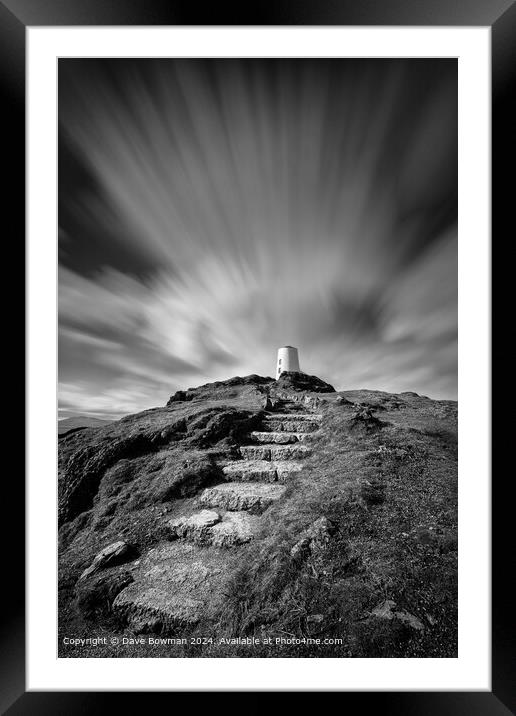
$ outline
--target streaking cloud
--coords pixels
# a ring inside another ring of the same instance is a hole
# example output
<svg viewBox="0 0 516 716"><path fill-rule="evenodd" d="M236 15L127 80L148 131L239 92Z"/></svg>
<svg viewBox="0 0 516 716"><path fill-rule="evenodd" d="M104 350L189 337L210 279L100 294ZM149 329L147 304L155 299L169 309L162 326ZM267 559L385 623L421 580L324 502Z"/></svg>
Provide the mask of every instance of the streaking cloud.
<svg viewBox="0 0 516 716"><path fill-rule="evenodd" d="M456 223L456 62L443 60L237 60L65 60L60 62L60 200L59 351L60 403L63 412L113 417L163 403L175 389L241 374L273 375L276 348L288 342L299 347L302 367L343 389L364 387L396 391L413 390L435 397L456 398L457 276Z"/></svg>

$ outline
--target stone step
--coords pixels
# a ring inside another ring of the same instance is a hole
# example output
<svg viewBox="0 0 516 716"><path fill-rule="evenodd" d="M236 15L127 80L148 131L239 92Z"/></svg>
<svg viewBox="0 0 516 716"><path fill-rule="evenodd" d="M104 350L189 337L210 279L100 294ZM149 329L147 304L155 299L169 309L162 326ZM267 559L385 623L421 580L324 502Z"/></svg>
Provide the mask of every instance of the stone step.
<svg viewBox="0 0 516 716"><path fill-rule="evenodd" d="M225 515L223 520L212 528L212 535L211 544L216 547L220 547L227 548L247 543L253 539L258 529L259 517L245 512L229 512Z"/></svg>
<svg viewBox="0 0 516 716"><path fill-rule="evenodd" d="M313 422L321 422L323 418L322 414L310 413L272 413L265 416L264 420L277 420L281 421L286 420L306 421Z"/></svg>
<svg viewBox="0 0 516 716"><path fill-rule="evenodd" d="M239 447L240 453L244 459L253 460L278 460L301 459L311 454L311 448L306 445L298 444L278 445L274 444L248 445Z"/></svg>
<svg viewBox="0 0 516 716"><path fill-rule="evenodd" d="M173 519L168 522L171 539L184 539L199 545L211 545L217 547L231 547L249 542L254 536L258 518L245 512L229 512L222 517L217 511L204 509L190 516L185 516Z"/></svg>
<svg viewBox="0 0 516 716"><path fill-rule="evenodd" d="M310 433L319 429L320 425L318 421L299 420L292 418L282 420L272 416L264 418L262 425L265 430L269 430L274 432L285 431L283 432L306 433Z"/></svg>
<svg viewBox="0 0 516 716"><path fill-rule="evenodd" d="M235 481L250 482L254 481L263 482L274 482L284 480L290 473L298 471L302 468L302 463L291 460L279 461L257 460L239 460L226 464L222 469L225 478L229 481Z"/></svg>
<svg viewBox="0 0 516 716"><path fill-rule="evenodd" d="M310 441L313 437L317 437L315 432L308 433L287 432L275 431L270 432L266 431L254 431L250 433L250 438L257 443L264 443L287 444Z"/></svg>
<svg viewBox="0 0 516 716"><path fill-rule="evenodd" d="M236 460L223 465L222 470L225 480L229 481L240 481L247 482L251 481L271 483L277 481L277 474L275 466L271 461L259 460Z"/></svg>
<svg viewBox="0 0 516 716"><path fill-rule="evenodd" d="M206 507L218 507L232 511L251 510L255 512L262 512L285 493L286 487L277 483L237 482L228 482L207 489L200 495L199 502Z"/></svg>
<svg viewBox="0 0 516 716"><path fill-rule="evenodd" d="M232 572L231 565L241 559L238 550L215 550L183 541L176 540L160 543L143 556L138 565L131 573L135 581L120 592L115 599L113 605L113 612L135 633L172 632L179 628L192 627L202 619L214 620L223 608L228 581Z"/></svg>

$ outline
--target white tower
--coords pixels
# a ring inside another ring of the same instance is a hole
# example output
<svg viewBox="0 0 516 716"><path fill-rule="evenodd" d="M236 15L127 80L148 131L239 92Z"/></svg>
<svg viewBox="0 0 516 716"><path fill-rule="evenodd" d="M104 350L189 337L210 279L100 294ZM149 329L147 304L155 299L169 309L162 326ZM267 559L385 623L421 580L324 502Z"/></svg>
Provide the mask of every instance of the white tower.
<svg viewBox="0 0 516 716"><path fill-rule="evenodd" d="M297 348L290 346L285 346L278 349L276 380L280 377L281 373L285 371L294 372L300 372L298 353Z"/></svg>

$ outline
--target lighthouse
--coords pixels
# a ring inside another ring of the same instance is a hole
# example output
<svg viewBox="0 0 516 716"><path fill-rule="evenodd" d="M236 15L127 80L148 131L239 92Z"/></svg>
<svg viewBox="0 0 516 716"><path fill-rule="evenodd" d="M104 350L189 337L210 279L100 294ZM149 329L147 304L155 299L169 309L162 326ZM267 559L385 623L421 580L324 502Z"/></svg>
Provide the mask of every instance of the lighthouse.
<svg viewBox="0 0 516 716"><path fill-rule="evenodd" d="M278 349L276 380L280 377L281 373L286 371L291 372L300 372L298 352L297 348L290 346L285 346Z"/></svg>

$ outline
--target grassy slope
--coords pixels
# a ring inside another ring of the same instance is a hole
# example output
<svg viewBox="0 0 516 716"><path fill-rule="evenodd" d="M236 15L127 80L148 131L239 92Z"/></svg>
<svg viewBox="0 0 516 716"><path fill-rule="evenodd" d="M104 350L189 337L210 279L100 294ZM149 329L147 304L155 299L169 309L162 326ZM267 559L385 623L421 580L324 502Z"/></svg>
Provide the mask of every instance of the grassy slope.
<svg viewBox="0 0 516 716"><path fill-rule="evenodd" d="M456 652L456 456L454 407L413 398L400 409L378 413L386 426L370 432L350 422L350 408L330 407L323 436L306 467L291 484L286 502L275 506L267 513L266 537L252 546L252 552L235 581L235 590L225 618L236 627L254 633L264 629L278 633L343 637L343 646L311 652L310 656L453 656ZM300 570L293 569L288 551L302 530L323 513L340 528L327 551ZM368 611L387 599L393 599L399 607L420 618L426 627L421 635L396 623L368 618ZM306 615L324 614L323 625L314 630L307 628ZM288 655L306 655L303 647L285 649ZM351 398L367 400L368 395L355 393Z"/></svg>
<svg viewBox="0 0 516 716"><path fill-rule="evenodd" d="M457 485L456 404L405 394L399 396L369 391L340 393L351 401L370 404L383 424L371 426L354 420L355 406L335 405L335 393L322 408L325 415L322 434L303 470L292 479L285 497L264 514L262 532L254 542L240 549L242 556L232 574L231 589L218 624L209 630L218 637L251 635L339 637L344 643L331 647L288 646L281 648L224 646L159 647L145 653L129 646L62 650L62 656L354 656L407 656L440 657L456 655ZM162 446L152 453L118 461L104 473L93 508L62 529L64 539L60 557L60 636L120 635L120 629L107 618L90 622L76 609L73 587L78 576L99 549L121 537L135 543L141 553L165 537L160 516L177 514L193 504L192 495L167 497L162 484L188 461L194 468L220 446L200 450L182 441ZM161 428L177 418L228 405L257 411L261 396L248 386L208 394L203 399L143 413L97 431L82 431L80 436L70 436L61 451L64 463L84 440L84 432L94 441ZM338 528L327 549L299 566L290 558L290 549L314 520L323 515L331 519ZM422 621L425 631L416 631L395 620L376 619L369 614L374 607L388 599ZM208 627L200 625L198 633L205 635ZM306 618L318 614L316 624Z"/></svg>
<svg viewBox="0 0 516 716"><path fill-rule="evenodd" d="M87 428L95 428L105 426L113 421L102 419L94 418L86 416L77 416L75 417L65 418L58 421L58 434L60 435L72 430Z"/></svg>

